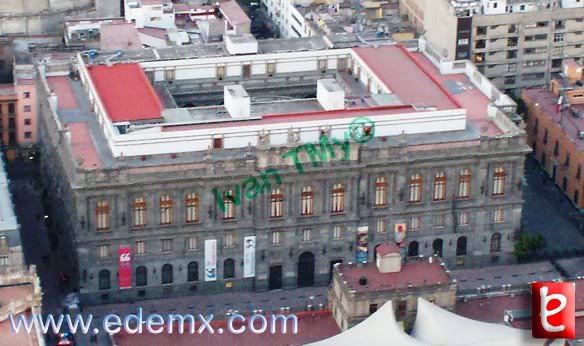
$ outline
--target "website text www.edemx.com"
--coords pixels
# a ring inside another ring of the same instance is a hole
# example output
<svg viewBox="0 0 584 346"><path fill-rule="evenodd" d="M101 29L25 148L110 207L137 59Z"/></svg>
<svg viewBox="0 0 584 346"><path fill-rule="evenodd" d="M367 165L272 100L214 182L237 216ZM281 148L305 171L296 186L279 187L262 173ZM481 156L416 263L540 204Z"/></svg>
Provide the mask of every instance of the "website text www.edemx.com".
<svg viewBox="0 0 584 346"><path fill-rule="evenodd" d="M152 314L143 317L142 308L139 308L137 314L129 314L124 317L114 314L105 315L98 327L93 325L94 321L92 314L85 316L79 314L74 316L67 314L54 315L49 314L45 317L38 314L33 314L29 316L20 315L16 318L10 314L9 318L12 333L18 333L22 331L29 333L37 329L46 334L51 331L56 334L66 331L73 333L96 334L103 332L111 334L116 334L121 332L129 334L140 334L144 333L157 334L165 333L220 334L227 332L234 334L240 334L247 332L255 334L298 333L298 321L296 315L264 315L256 314L247 317L239 314L231 314L226 321L226 330L212 325L213 315L170 314L166 315Z"/></svg>

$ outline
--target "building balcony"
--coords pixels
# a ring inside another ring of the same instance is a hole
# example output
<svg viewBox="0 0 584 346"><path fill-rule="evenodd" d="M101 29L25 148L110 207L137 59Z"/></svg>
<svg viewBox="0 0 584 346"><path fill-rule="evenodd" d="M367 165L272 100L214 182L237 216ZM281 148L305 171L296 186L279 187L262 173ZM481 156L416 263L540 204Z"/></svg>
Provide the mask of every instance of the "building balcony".
<svg viewBox="0 0 584 346"><path fill-rule="evenodd" d="M530 41L524 41L523 46L525 48L533 48L540 47L547 44L548 41L546 40L532 40Z"/></svg>
<svg viewBox="0 0 584 346"><path fill-rule="evenodd" d="M487 64L492 63L502 63L513 59L508 59L508 55L506 51L500 51L493 54L490 53L485 55L486 62Z"/></svg>

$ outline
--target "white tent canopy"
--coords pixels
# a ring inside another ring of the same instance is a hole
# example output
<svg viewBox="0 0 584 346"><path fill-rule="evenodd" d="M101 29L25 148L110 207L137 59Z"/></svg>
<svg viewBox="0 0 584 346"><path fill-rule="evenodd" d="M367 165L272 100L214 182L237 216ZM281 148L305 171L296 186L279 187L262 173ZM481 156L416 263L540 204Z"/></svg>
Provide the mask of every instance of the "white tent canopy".
<svg viewBox="0 0 584 346"><path fill-rule="evenodd" d="M417 313L414 328L412 332L412 336L429 345L444 346L519 346L542 345L544 340L531 338L531 331L512 328L504 325L477 321L460 316L443 309L419 297L418 302ZM564 345L564 340L557 340L548 345Z"/></svg>
<svg viewBox="0 0 584 346"><path fill-rule="evenodd" d="M391 345L408 346L427 346L428 344L418 341L405 333L396 321L391 301L390 300L377 311L365 320L352 328L340 334L316 343L309 344L309 346L353 346L357 345L378 346L387 346Z"/></svg>

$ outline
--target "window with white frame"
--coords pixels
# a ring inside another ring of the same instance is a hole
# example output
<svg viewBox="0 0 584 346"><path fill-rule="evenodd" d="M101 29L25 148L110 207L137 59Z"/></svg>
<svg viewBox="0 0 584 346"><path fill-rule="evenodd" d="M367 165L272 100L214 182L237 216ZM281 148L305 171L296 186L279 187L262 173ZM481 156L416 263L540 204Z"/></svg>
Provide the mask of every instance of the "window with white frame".
<svg viewBox="0 0 584 346"><path fill-rule="evenodd" d="M376 232L379 233L386 233L387 231L387 224L385 220L386 219L378 219L376 225Z"/></svg>
<svg viewBox="0 0 584 346"><path fill-rule="evenodd" d="M434 187L433 200L436 201L444 200L446 195L446 186L447 180L446 175L444 172L440 172L434 175Z"/></svg>
<svg viewBox="0 0 584 346"><path fill-rule="evenodd" d="M443 213L439 213L434 215L434 227L438 228L443 227L444 227L445 222L445 218Z"/></svg>
<svg viewBox="0 0 584 346"><path fill-rule="evenodd" d="M198 221L199 219L199 198L197 193L188 193L185 200L186 204L186 222L189 223L193 223Z"/></svg>
<svg viewBox="0 0 584 346"><path fill-rule="evenodd" d="M311 215L313 214L313 210L314 192L311 186L305 186L302 188L301 197L301 214L302 216Z"/></svg>
<svg viewBox="0 0 584 346"><path fill-rule="evenodd" d="M387 181L385 177L378 177L375 182L375 197L374 206L377 207L382 207L386 205L387 203L387 192L388 188Z"/></svg>
<svg viewBox="0 0 584 346"><path fill-rule="evenodd" d="M331 211L334 213L341 213L344 211L345 197L345 192L344 185L340 183L333 185L332 196L332 204Z"/></svg>
<svg viewBox="0 0 584 346"><path fill-rule="evenodd" d="M226 233L224 239L224 246L227 247L234 247L235 245L235 238L234 234L230 232L231 233Z"/></svg>
<svg viewBox="0 0 584 346"><path fill-rule="evenodd" d="M135 251L137 255L145 255L147 250L146 249L146 242L144 241L136 241L136 249Z"/></svg>
<svg viewBox="0 0 584 346"><path fill-rule="evenodd" d="M421 221L420 217L416 216L410 218L410 229L413 230L419 230L420 228Z"/></svg>
<svg viewBox="0 0 584 346"><path fill-rule="evenodd" d="M467 225L469 222L469 213L467 212L460 212L458 215L458 225Z"/></svg>
<svg viewBox="0 0 584 346"><path fill-rule="evenodd" d="M97 257L100 258L109 258L111 255L111 246L108 244L102 244L97 246Z"/></svg>
<svg viewBox="0 0 584 346"><path fill-rule="evenodd" d="M311 229L304 229L302 232L302 241L304 242L308 242L312 241L312 234Z"/></svg>
<svg viewBox="0 0 584 346"><path fill-rule="evenodd" d="M422 179L421 175L417 174L415 174L410 177L409 188L409 202L412 203L417 203L421 201L422 187L423 180Z"/></svg>
<svg viewBox="0 0 584 346"><path fill-rule="evenodd" d="M173 239L162 239L161 242L161 251L164 252L172 252L173 250Z"/></svg>
<svg viewBox="0 0 584 346"><path fill-rule="evenodd" d="M282 244L283 236L283 232L281 231L273 231L272 234L272 245L280 245Z"/></svg>
<svg viewBox="0 0 584 346"><path fill-rule="evenodd" d="M270 217L273 218L279 218L283 216L283 204L284 198L282 192L280 188L274 188L276 189L272 189L270 196Z"/></svg>
<svg viewBox="0 0 584 346"><path fill-rule="evenodd" d="M333 239L341 239L343 237L343 233L342 226L338 226L338 225L333 227Z"/></svg>
<svg viewBox="0 0 584 346"><path fill-rule="evenodd" d="M197 237L193 236L187 238L186 246L186 250L189 251L197 250L198 248L198 241Z"/></svg>
<svg viewBox="0 0 584 346"><path fill-rule="evenodd" d="M493 222L498 223L500 223L504 221L504 209L502 208L498 208L494 210L493 218Z"/></svg>

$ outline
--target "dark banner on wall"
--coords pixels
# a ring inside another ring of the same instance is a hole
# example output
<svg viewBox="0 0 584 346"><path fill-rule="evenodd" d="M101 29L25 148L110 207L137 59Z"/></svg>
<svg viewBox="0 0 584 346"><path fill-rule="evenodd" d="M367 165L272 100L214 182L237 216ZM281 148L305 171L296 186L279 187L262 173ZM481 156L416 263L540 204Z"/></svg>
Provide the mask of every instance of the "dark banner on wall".
<svg viewBox="0 0 584 346"><path fill-rule="evenodd" d="M367 263L368 259L368 226L361 226L357 228L356 243L356 263Z"/></svg>
<svg viewBox="0 0 584 346"><path fill-rule="evenodd" d="M119 274L119 278L118 279L120 288L123 289L132 287L132 281L131 258L131 250L129 246L120 246L118 250L119 262L118 270Z"/></svg>

